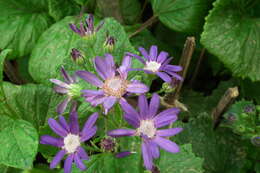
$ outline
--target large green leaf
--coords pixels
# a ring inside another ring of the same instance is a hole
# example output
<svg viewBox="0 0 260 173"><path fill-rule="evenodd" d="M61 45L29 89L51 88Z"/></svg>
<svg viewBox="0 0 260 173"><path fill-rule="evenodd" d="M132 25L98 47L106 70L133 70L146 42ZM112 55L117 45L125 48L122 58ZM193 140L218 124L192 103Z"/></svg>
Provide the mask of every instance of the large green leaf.
<svg viewBox="0 0 260 173"><path fill-rule="evenodd" d="M8 122L5 127L0 129L0 139L1 137L0 143L1 147L0 154L0 162L5 165L18 168L26 169L31 168L35 157L37 153L38 143L38 135L36 130L31 124L26 121L22 120L13 120L9 119ZM3 118L5 122L8 118L4 116L6 115L1 114L0 118L2 123Z"/></svg>
<svg viewBox="0 0 260 173"><path fill-rule="evenodd" d="M1 99L0 108L0 114L3 114L12 118L18 119L22 119L30 122L37 128L45 123L47 118L48 117L56 115L55 111L57 105L61 100L63 98L54 93L51 88L41 85L29 84L20 86L12 84L5 82L0 85L0 101Z"/></svg>
<svg viewBox="0 0 260 173"><path fill-rule="evenodd" d="M203 163L203 159L195 156L195 155L192 151L192 145L190 144L186 144L181 146L181 151L178 153L174 154L167 152L163 150L161 151L160 160L158 165L161 172L166 173L166 172L183 173L200 173L204 172L202 167Z"/></svg>
<svg viewBox="0 0 260 173"><path fill-rule="evenodd" d="M3 79L3 75L4 61L6 57L12 50L10 49L6 49L0 52L0 83Z"/></svg>
<svg viewBox="0 0 260 173"><path fill-rule="evenodd" d="M204 17L207 13L207 9L208 9L211 3L211 0L158 0L151 0L154 13L154 15L159 17L160 21L170 28L177 31L184 32L196 32L200 30L202 25L204 21Z"/></svg>
<svg viewBox="0 0 260 173"><path fill-rule="evenodd" d="M4 0L0 0L0 9L1 13L0 18L0 30L1 36L0 49L5 49L9 48L14 50L13 51L10 56L12 58L23 56L29 54L31 51L42 32L47 29L47 28L51 22L51 18L47 14L48 11L45 0L7 0L9 1Z"/></svg>
<svg viewBox="0 0 260 173"><path fill-rule="evenodd" d="M207 49L211 53L218 57L220 61L224 63L224 65L232 71L233 75L244 78L248 77L249 78L254 81L260 81L260 72L259 68L260 60L260 17L251 16L249 12L252 8L248 7L248 3L251 1L243 0L238 1L232 0L217 0L214 4L214 8L207 17L203 32L201 38L201 42Z"/></svg>
<svg viewBox="0 0 260 173"><path fill-rule="evenodd" d="M125 24L134 24L138 19L139 16L140 18L141 9L141 5L139 1L137 0L121 0L119 1L120 5L120 8L123 19Z"/></svg>

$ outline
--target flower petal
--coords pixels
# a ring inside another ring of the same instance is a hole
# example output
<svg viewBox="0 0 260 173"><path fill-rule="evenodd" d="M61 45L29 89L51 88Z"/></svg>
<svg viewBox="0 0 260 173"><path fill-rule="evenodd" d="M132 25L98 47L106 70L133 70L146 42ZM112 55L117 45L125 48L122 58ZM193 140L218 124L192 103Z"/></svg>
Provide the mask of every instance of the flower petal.
<svg viewBox="0 0 260 173"><path fill-rule="evenodd" d="M102 90L84 90L80 91L82 92L84 97L89 97L101 95L104 95L104 91Z"/></svg>
<svg viewBox="0 0 260 173"><path fill-rule="evenodd" d="M68 132L54 119L53 118L49 118L48 121L48 123L50 127L54 132L60 136L64 137L67 136Z"/></svg>
<svg viewBox="0 0 260 173"><path fill-rule="evenodd" d="M111 109L112 106L116 103L117 99L116 97L112 96L108 96L107 98L106 96L105 102L104 100L103 105L105 110L105 114L107 114L108 110Z"/></svg>
<svg viewBox="0 0 260 173"><path fill-rule="evenodd" d="M81 140L80 138L81 142L84 142L88 140L93 137L96 133L97 129L97 126L94 126L86 132L85 133L81 133Z"/></svg>
<svg viewBox="0 0 260 173"><path fill-rule="evenodd" d="M129 151L125 151L123 152L117 153L116 156L118 158L122 158L127 156L133 153Z"/></svg>
<svg viewBox="0 0 260 173"><path fill-rule="evenodd" d="M74 154L70 154L66 159L64 163L64 173L71 173L72 164L74 159Z"/></svg>
<svg viewBox="0 0 260 173"><path fill-rule="evenodd" d="M43 135L42 137L41 135L40 143L42 144L53 145L51 146L62 147L63 145L63 140L60 138L55 138L51 136L47 135Z"/></svg>
<svg viewBox="0 0 260 173"><path fill-rule="evenodd" d="M182 128L171 128L169 129L157 130L156 135L163 137L168 137L173 136L179 133L184 129Z"/></svg>
<svg viewBox="0 0 260 173"><path fill-rule="evenodd" d="M151 152L149 148L145 142L142 142L142 155L144 162L144 164L147 170L152 170L153 164L153 158Z"/></svg>
<svg viewBox="0 0 260 173"><path fill-rule="evenodd" d="M165 116L155 117L154 121L155 119L155 127L158 128L168 125L174 122L178 119L176 115L170 115L172 116L168 115L163 115Z"/></svg>
<svg viewBox="0 0 260 173"><path fill-rule="evenodd" d="M175 65L168 65L170 64L166 65L162 68L166 71L168 71L177 72L182 71L183 68L181 66Z"/></svg>
<svg viewBox="0 0 260 173"><path fill-rule="evenodd" d="M84 126L81 132L82 134L86 134L90 128L91 129L93 127L98 117L98 113L93 113L88 119L84 125Z"/></svg>
<svg viewBox="0 0 260 173"><path fill-rule="evenodd" d="M154 93L152 96L149 106L149 114L147 114L151 117L154 117L156 114L159 108L160 104L160 98L158 94Z"/></svg>
<svg viewBox="0 0 260 173"><path fill-rule="evenodd" d="M148 105L148 103L146 98L143 94L139 96L138 99L138 105L140 112L141 119L146 119L149 117L147 116L149 112Z"/></svg>
<svg viewBox="0 0 260 173"><path fill-rule="evenodd" d="M59 121L62 127L68 131L70 130L69 127L69 126L64 117L60 115L59 117Z"/></svg>
<svg viewBox="0 0 260 173"><path fill-rule="evenodd" d="M181 76L174 72L169 71L165 71L172 76L172 77L177 79L178 80L182 81L183 79Z"/></svg>
<svg viewBox="0 0 260 173"><path fill-rule="evenodd" d="M140 120L139 117L140 117L136 110L129 104L128 103L128 102L122 99L121 98L119 102L121 106L121 107L125 113L131 116L133 116L133 118L139 121Z"/></svg>
<svg viewBox="0 0 260 173"><path fill-rule="evenodd" d="M70 97L66 97L68 98L64 98L66 99L64 100L58 105L56 110L59 115L64 113L65 110L67 106L71 99Z"/></svg>
<svg viewBox="0 0 260 173"><path fill-rule="evenodd" d="M172 79L167 73L163 72L157 72L156 74L163 80L168 83L171 83Z"/></svg>
<svg viewBox="0 0 260 173"><path fill-rule="evenodd" d="M149 89L145 84L139 83L132 83L127 85L127 89L126 90L131 93L141 94L145 93L149 91Z"/></svg>
<svg viewBox="0 0 260 173"><path fill-rule="evenodd" d="M92 84L93 85L97 86L98 87L102 87L103 83L100 79L99 79L93 74L87 71L77 71L76 73L79 77L88 82Z"/></svg>
<svg viewBox="0 0 260 173"><path fill-rule="evenodd" d="M69 83L73 83L73 80L70 76L66 71L62 65L61 70L61 74L66 82Z"/></svg>
<svg viewBox="0 0 260 173"><path fill-rule="evenodd" d="M96 57L95 60L95 66L98 73L105 81L108 77L109 78L114 76L111 74L111 67L106 63L105 59L100 57Z"/></svg>
<svg viewBox="0 0 260 173"><path fill-rule="evenodd" d="M159 158L160 154L159 148L156 143L155 143L152 141L149 142L149 147L153 158Z"/></svg>
<svg viewBox="0 0 260 173"><path fill-rule="evenodd" d="M139 47L138 49L144 57L145 59L150 60L150 56L149 56L147 51L142 47Z"/></svg>
<svg viewBox="0 0 260 173"><path fill-rule="evenodd" d="M74 160L76 165L79 169L83 171L84 169L85 171L86 167L82 161L77 153L74 155Z"/></svg>
<svg viewBox="0 0 260 173"><path fill-rule="evenodd" d="M61 87L57 85L58 86L54 86L54 91L58 93L65 94L67 94L69 90L69 89Z"/></svg>
<svg viewBox="0 0 260 173"><path fill-rule="evenodd" d="M124 119L131 125L135 128L138 128L140 125L139 119L134 116L130 114L125 113L124 115Z"/></svg>
<svg viewBox="0 0 260 173"><path fill-rule="evenodd" d="M106 70L109 75L109 76L114 77L115 73L115 67L116 69L113 57L111 54L105 54L105 63L106 63L108 67L107 70Z"/></svg>
<svg viewBox="0 0 260 173"><path fill-rule="evenodd" d="M125 56L124 57L122 63L122 64L119 68L119 70L118 70L120 74L123 79L127 79L128 71L131 67L131 57L127 55Z"/></svg>
<svg viewBox="0 0 260 173"><path fill-rule="evenodd" d="M137 59L143 64L145 64L145 60L141 57L135 54L131 53L128 52L127 55L131 56Z"/></svg>
<svg viewBox="0 0 260 173"><path fill-rule="evenodd" d="M52 169L56 167L60 162L66 153L66 151L64 150L60 150L55 156L51 162L50 164L50 168Z"/></svg>
<svg viewBox="0 0 260 173"><path fill-rule="evenodd" d="M135 130L129 129L114 129L116 130L112 130L107 133L109 136L114 137L130 136L134 135L136 132Z"/></svg>
<svg viewBox="0 0 260 173"><path fill-rule="evenodd" d="M78 154L82 160L89 160L89 157L85 151L84 148L80 147L78 149Z"/></svg>
<svg viewBox="0 0 260 173"><path fill-rule="evenodd" d="M176 153L180 151L180 150L177 144L167 139L157 136L153 139L153 143L154 142L162 148L167 151L172 153Z"/></svg>
<svg viewBox="0 0 260 173"><path fill-rule="evenodd" d="M150 59L151 61L155 61L157 57L158 53L158 49L157 46L153 45L150 47L150 52L149 53Z"/></svg>
<svg viewBox="0 0 260 173"><path fill-rule="evenodd" d="M72 111L70 114L70 125L69 123L70 128L70 132L73 134L79 134L79 128L78 119L78 115L76 111Z"/></svg>
<svg viewBox="0 0 260 173"><path fill-rule="evenodd" d="M87 98L85 99L90 102L93 107L94 105L94 107L102 103L106 100L107 96L103 95L99 95L92 98L90 97L89 96L90 100Z"/></svg>
<svg viewBox="0 0 260 173"><path fill-rule="evenodd" d="M61 87L69 89L70 88L69 84L68 84L57 79L50 79L51 82Z"/></svg>
<svg viewBox="0 0 260 173"><path fill-rule="evenodd" d="M158 56L156 61L161 64L166 60L169 54L167 52L161 51L159 55Z"/></svg>

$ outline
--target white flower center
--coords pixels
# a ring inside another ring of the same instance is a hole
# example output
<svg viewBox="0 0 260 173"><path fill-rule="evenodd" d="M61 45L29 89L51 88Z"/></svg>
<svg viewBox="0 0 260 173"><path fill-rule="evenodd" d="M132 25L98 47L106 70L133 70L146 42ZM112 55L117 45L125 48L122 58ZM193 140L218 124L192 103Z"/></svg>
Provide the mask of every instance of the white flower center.
<svg viewBox="0 0 260 173"><path fill-rule="evenodd" d="M142 134L148 136L146 137L151 138L155 136L156 132L156 128L155 128L153 120L141 120L139 128L137 130L137 134L140 135Z"/></svg>
<svg viewBox="0 0 260 173"><path fill-rule="evenodd" d="M144 68L144 69L149 71L156 72L158 71L161 65L161 64L155 61L148 61L150 62L146 62L146 64Z"/></svg>
<svg viewBox="0 0 260 173"><path fill-rule="evenodd" d="M68 153L74 153L80 145L80 137L77 135L71 134L69 133L64 139L64 143L63 150L64 148L67 152Z"/></svg>
<svg viewBox="0 0 260 173"><path fill-rule="evenodd" d="M124 94L125 94L128 82L128 81L125 80L117 76L116 77L109 79L106 80L103 86L103 89L107 95L111 96L115 96L119 98Z"/></svg>

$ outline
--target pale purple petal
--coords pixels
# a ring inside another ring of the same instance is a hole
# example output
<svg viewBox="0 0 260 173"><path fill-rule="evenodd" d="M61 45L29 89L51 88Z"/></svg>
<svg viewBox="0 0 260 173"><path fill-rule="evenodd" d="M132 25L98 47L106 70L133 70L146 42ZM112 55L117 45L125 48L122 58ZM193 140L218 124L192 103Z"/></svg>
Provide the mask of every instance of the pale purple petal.
<svg viewBox="0 0 260 173"><path fill-rule="evenodd" d="M58 93L65 94L67 94L69 90L69 89L58 86L54 86L54 91Z"/></svg>
<svg viewBox="0 0 260 173"><path fill-rule="evenodd" d="M50 79L51 82L61 87L69 89L70 88L69 84L66 83L57 79Z"/></svg>
<svg viewBox="0 0 260 173"><path fill-rule="evenodd" d="M130 136L132 136L137 132L135 130L129 129L114 129L116 130L112 130L107 133L109 136L114 137Z"/></svg>
<svg viewBox="0 0 260 173"><path fill-rule="evenodd" d="M105 59L100 57L96 57L95 60L95 62L96 70L101 77L105 80L108 78L109 78L113 77L113 73L111 73L111 68L113 67L111 67L106 63Z"/></svg>
<svg viewBox="0 0 260 173"><path fill-rule="evenodd" d="M162 63L161 68L162 68L168 64L170 63L170 62L173 58L172 57L167 59Z"/></svg>
<svg viewBox="0 0 260 173"><path fill-rule="evenodd" d="M61 73L64 79L67 83L73 83L73 80L70 76L66 71L63 66L62 68L61 66Z"/></svg>
<svg viewBox="0 0 260 173"><path fill-rule="evenodd" d="M144 164L147 170L151 170L153 166L153 160L152 155L149 148L145 142L142 142L142 154L144 162Z"/></svg>
<svg viewBox="0 0 260 173"><path fill-rule="evenodd" d="M130 155L131 154L133 153L129 151L125 151L123 152L117 153L116 156L118 158L122 158Z"/></svg>
<svg viewBox="0 0 260 173"><path fill-rule="evenodd" d="M70 130L69 126L66 121L64 117L63 116L59 116L59 121L62 127L68 131Z"/></svg>
<svg viewBox="0 0 260 173"><path fill-rule="evenodd" d="M66 151L64 150L60 150L55 156L51 162L50 164L50 168L52 169L56 167L60 162L66 153Z"/></svg>
<svg viewBox="0 0 260 173"><path fill-rule="evenodd" d="M148 53L144 48L140 47L138 49L144 57L145 59L150 60L150 55L149 57Z"/></svg>
<svg viewBox="0 0 260 173"><path fill-rule="evenodd" d="M173 115L178 115L180 111L180 109L176 108L170 108L168 109L167 109L159 113L157 116L158 117L166 115L170 115L168 116Z"/></svg>
<svg viewBox="0 0 260 173"><path fill-rule="evenodd" d="M156 135L160 136L165 137L173 136L179 133L184 129L182 128L169 128L171 129L167 129L157 130Z"/></svg>
<svg viewBox="0 0 260 173"><path fill-rule="evenodd" d="M126 79L128 74L128 70L130 69L131 65L131 57L127 55L125 56L124 57L122 64L119 68L119 72L122 78Z"/></svg>
<svg viewBox="0 0 260 173"><path fill-rule="evenodd" d="M132 115L134 114L129 114L125 113L124 115L124 119L131 125L135 128L138 128L140 125L139 119L136 117Z"/></svg>
<svg viewBox="0 0 260 173"><path fill-rule="evenodd" d="M163 68L163 70L168 71L177 72L182 71L182 67L181 66L173 65L165 65Z"/></svg>
<svg viewBox="0 0 260 173"><path fill-rule="evenodd" d="M158 51L157 46L154 45L150 47L150 52L149 53L150 59L151 61L155 61L157 57L158 53Z"/></svg>
<svg viewBox="0 0 260 173"><path fill-rule="evenodd" d="M102 87L103 83L100 79L99 79L93 74L87 71L77 71L76 73L79 77L92 84L98 87Z"/></svg>
<svg viewBox="0 0 260 173"><path fill-rule="evenodd" d="M139 116L140 117L136 110L129 104L124 100L122 98L119 102L121 106L121 107L124 111L125 113L131 116L133 116L134 119L139 120Z"/></svg>
<svg viewBox="0 0 260 173"><path fill-rule="evenodd" d="M41 135L40 143L42 144L53 145L51 146L62 147L63 145L63 140L60 138L55 138L51 136L47 135L43 135L42 137Z"/></svg>
<svg viewBox="0 0 260 173"><path fill-rule="evenodd" d="M108 68L107 69L107 73L110 75L108 76L114 77L115 75L115 67L116 69L113 57L111 54L105 54L105 63L107 64Z"/></svg>
<svg viewBox="0 0 260 173"><path fill-rule="evenodd" d="M74 154L70 154L70 156L69 154L65 161L64 166L64 173L71 173L72 164L74 159Z"/></svg>
<svg viewBox="0 0 260 173"><path fill-rule="evenodd" d="M92 106L96 106L102 103L106 100L107 97L105 96L96 96L90 101ZM88 97L86 100L88 101Z"/></svg>
<svg viewBox="0 0 260 173"><path fill-rule="evenodd" d="M168 55L168 53L163 51L161 52L160 52L159 56L158 56L156 61L161 64L167 59Z"/></svg>
<svg viewBox="0 0 260 173"><path fill-rule="evenodd" d="M98 113L93 113L88 119L84 125L84 126L81 132L82 134L86 134L90 128L91 129L93 127L98 117Z"/></svg>
<svg viewBox="0 0 260 173"><path fill-rule="evenodd" d="M181 76L174 72L169 71L165 71L172 76L172 77L177 79L178 80L182 81L183 79Z"/></svg>
<svg viewBox="0 0 260 173"><path fill-rule="evenodd" d="M131 93L141 94L145 93L149 91L149 89L145 84L139 83L132 83L127 85L127 89L126 90Z"/></svg>
<svg viewBox="0 0 260 173"><path fill-rule="evenodd" d="M75 154L74 155L74 161L76 165L79 169L83 171L84 169L85 171L86 167L85 165L82 161L77 153Z"/></svg>
<svg viewBox="0 0 260 173"><path fill-rule="evenodd" d="M158 128L168 125L174 122L178 119L176 115L165 115L161 116L157 116L154 118L155 122L155 127Z"/></svg>
<svg viewBox="0 0 260 173"><path fill-rule="evenodd" d="M156 74L162 79L166 82L169 83L173 80L172 79L167 73L163 72L157 72Z"/></svg>
<svg viewBox="0 0 260 173"><path fill-rule="evenodd" d="M157 136L153 139L153 143L154 142L162 148L167 151L172 153L176 153L180 151L180 150L177 144L167 139Z"/></svg>
<svg viewBox="0 0 260 173"><path fill-rule="evenodd" d="M146 98L145 95L144 96L143 94L139 96L138 99L138 105L141 118L142 119L147 119L148 117L149 110L148 107L148 103Z"/></svg>
<svg viewBox="0 0 260 173"><path fill-rule="evenodd" d="M48 121L48 123L50 127L54 132L60 136L64 137L67 136L68 132L54 119L53 118L49 118Z"/></svg>
<svg viewBox="0 0 260 173"><path fill-rule="evenodd" d="M84 142L88 140L93 137L96 133L97 129L97 126L93 126L92 128L87 131L87 132L83 134L82 132L81 136L81 140L80 138L81 142Z"/></svg>
<svg viewBox="0 0 260 173"><path fill-rule="evenodd" d="M70 114L70 125L69 123L70 128L70 132L73 134L79 134L79 128L78 119L78 115L76 111L72 111Z"/></svg>
<svg viewBox="0 0 260 173"><path fill-rule="evenodd" d="M109 96L107 97L106 97L105 101L103 103L104 109L107 110L111 109L112 106L116 103L117 99L115 96Z"/></svg>
<svg viewBox="0 0 260 173"><path fill-rule="evenodd" d="M160 99L159 95L155 93L154 95L153 93L153 95L150 102L149 107L149 115L150 117L154 117L156 114L159 108L160 104Z"/></svg>
<svg viewBox="0 0 260 173"><path fill-rule="evenodd" d="M80 147L78 147L78 154L82 160L89 160L89 157L85 151L84 148Z"/></svg>
<svg viewBox="0 0 260 173"><path fill-rule="evenodd" d="M145 62L143 58L135 54L131 53L128 52L127 55L131 56L137 59L143 64L145 64Z"/></svg>
<svg viewBox="0 0 260 173"><path fill-rule="evenodd" d="M149 146L151 153L151 154L153 157L154 158L159 158L160 154L159 148L156 143L155 143L152 141L149 142Z"/></svg>
<svg viewBox="0 0 260 173"><path fill-rule="evenodd" d="M68 98L64 98L66 99L64 100L58 105L56 110L59 115L63 113L65 110L67 106L71 99L70 97L66 97Z"/></svg>
<svg viewBox="0 0 260 173"><path fill-rule="evenodd" d="M80 91L82 92L84 97L89 97L101 95L104 95L104 91L102 90L84 90Z"/></svg>

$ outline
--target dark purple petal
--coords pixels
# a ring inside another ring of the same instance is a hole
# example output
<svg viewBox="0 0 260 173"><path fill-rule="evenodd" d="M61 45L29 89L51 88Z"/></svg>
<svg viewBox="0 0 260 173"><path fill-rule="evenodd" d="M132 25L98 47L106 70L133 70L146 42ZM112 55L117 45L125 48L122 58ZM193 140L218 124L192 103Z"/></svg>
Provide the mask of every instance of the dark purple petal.
<svg viewBox="0 0 260 173"><path fill-rule="evenodd" d="M82 160L89 160L89 157L85 151L84 148L80 147L78 147L78 154Z"/></svg>
<svg viewBox="0 0 260 173"><path fill-rule="evenodd" d="M111 109L112 106L116 103L117 99L115 96L110 96L106 97L105 101L103 103L104 109L108 111L110 109Z"/></svg>
<svg viewBox="0 0 260 173"><path fill-rule="evenodd" d="M51 82L61 87L69 89L70 88L69 84L68 84L57 79L50 79Z"/></svg>
<svg viewBox="0 0 260 173"><path fill-rule="evenodd" d="M153 158L149 148L145 142L142 142L142 154L144 162L144 164L147 170L151 170L153 166Z"/></svg>
<svg viewBox="0 0 260 173"><path fill-rule="evenodd" d="M80 34L80 31L75 24L69 24L70 28L76 33Z"/></svg>
<svg viewBox="0 0 260 173"><path fill-rule="evenodd" d="M63 113L65 110L67 106L71 99L72 98L68 97L57 106L57 110L56 110L59 115Z"/></svg>
<svg viewBox="0 0 260 173"><path fill-rule="evenodd" d="M132 136L137 132L135 130L129 129L114 129L116 130L112 130L107 133L109 136L114 137L130 136Z"/></svg>
<svg viewBox="0 0 260 173"><path fill-rule="evenodd" d="M181 81L184 79L182 77L176 73L169 71L165 71L172 76L172 77L177 79Z"/></svg>
<svg viewBox="0 0 260 173"><path fill-rule="evenodd" d="M135 54L131 53L128 52L127 55L131 56L137 59L143 64L145 64L145 62L143 58Z"/></svg>
<svg viewBox="0 0 260 173"><path fill-rule="evenodd" d="M181 66L173 65L166 65L162 68L166 71L168 71L177 72L182 71L182 67Z"/></svg>
<svg viewBox="0 0 260 173"><path fill-rule="evenodd" d="M151 61L155 61L157 57L158 53L158 51L157 46L154 45L150 47L150 52L149 53L150 59Z"/></svg>
<svg viewBox="0 0 260 173"><path fill-rule="evenodd" d="M50 164L50 168L52 169L56 167L60 162L62 158L63 158L66 153L66 151L64 150L60 150L55 156L53 159Z"/></svg>
<svg viewBox="0 0 260 173"><path fill-rule="evenodd" d="M68 132L54 119L53 118L49 118L48 121L48 123L50 127L54 132L60 136L64 137L67 136Z"/></svg>
<svg viewBox="0 0 260 173"><path fill-rule="evenodd" d="M180 151L180 150L177 144L167 139L157 136L153 139L153 143L154 142L162 148L167 151L172 153L176 153Z"/></svg>
<svg viewBox="0 0 260 173"><path fill-rule="evenodd" d="M58 86L54 86L54 91L58 93L65 94L67 94L69 90L69 89Z"/></svg>
<svg viewBox="0 0 260 173"><path fill-rule="evenodd" d="M59 116L59 121L62 127L68 131L70 130L69 126L66 121L64 117L63 116Z"/></svg>
<svg viewBox="0 0 260 173"><path fill-rule="evenodd" d="M169 83L171 83L172 79L167 73L163 72L157 72L156 74L162 79L166 82Z"/></svg>
<svg viewBox="0 0 260 173"><path fill-rule="evenodd" d="M73 134L79 134L79 128L78 119L78 115L76 111L72 111L70 114L70 123L69 124L70 128L70 132Z"/></svg>
<svg viewBox="0 0 260 173"><path fill-rule="evenodd" d="M162 116L158 116L154 118L155 122L155 127L158 128L168 125L174 122L178 119L176 115L166 115Z"/></svg>
<svg viewBox="0 0 260 173"><path fill-rule="evenodd" d="M86 35L86 32L85 34L86 30L83 23L81 21L80 23L80 33L79 33L81 37L82 35L82 37Z"/></svg>
<svg viewBox="0 0 260 173"><path fill-rule="evenodd" d="M157 130L156 135L160 136L165 137L173 136L179 133L184 129L182 128L171 128L169 129Z"/></svg>
<svg viewBox="0 0 260 173"><path fill-rule="evenodd" d="M70 154L70 156L69 154L64 163L64 173L71 173L72 164L74 159L74 154Z"/></svg>
<svg viewBox="0 0 260 173"><path fill-rule="evenodd" d="M93 113L88 119L84 125L83 129L82 129L81 133L84 134L88 133L89 129L91 129L94 125L98 117L98 113Z"/></svg>
<svg viewBox="0 0 260 173"><path fill-rule="evenodd" d="M74 160L76 165L79 169L83 171L84 169L85 171L86 167L82 161L77 153L74 155Z"/></svg>
<svg viewBox="0 0 260 173"><path fill-rule="evenodd" d="M122 98L119 102L121 106L121 107L124 111L125 113L131 116L133 116L133 118L139 121L140 120L139 117L140 117L136 110L129 104L124 100Z"/></svg>
<svg viewBox="0 0 260 173"><path fill-rule="evenodd" d="M93 74L89 72L85 71L77 71L76 73L79 77L92 84L98 87L102 87L103 83L100 79L99 79Z"/></svg>
<svg viewBox="0 0 260 173"><path fill-rule="evenodd" d="M145 59L150 60L150 55L149 57L148 53L144 48L140 47L138 49L144 57Z"/></svg>
<svg viewBox="0 0 260 173"><path fill-rule="evenodd" d="M130 114L125 113L124 115L124 119L131 125L135 128L138 128L140 125L139 119L137 117L133 116L133 113L132 115Z"/></svg>
<svg viewBox="0 0 260 173"><path fill-rule="evenodd" d="M158 56L156 61L161 64L167 59L168 55L168 53L163 51L161 52L160 52L159 56Z"/></svg>
<svg viewBox="0 0 260 173"><path fill-rule="evenodd" d="M149 106L149 115L150 117L154 117L156 114L159 108L160 104L160 98L158 94L154 93L151 99Z"/></svg>
<svg viewBox="0 0 260 173"><path fill-rule="evenodd" d="M168 58L163 62L161 66L162 68L168 64L170 63L173 58L171 57L169 58Z"/></svg>
<svg viewBox="0 0 260 173"><path fill-rule="evenodd" d="M132 83L127 85L127 89L126 90L131 93L141 94L145 93L149 91L149 89L145 84L139 83Z"/></svg>
<svg viewBox="0 0 260 173"><path fill-rule="evenodd" d="M96 133L97 129L97 126L95 126L93 127L87 131L87 132L83 134L82 132L81 136L81 142L84 142L88 140L93 137Z"/></svg>
<svg viewBox="0 0 260 173"><path fill-rule="evenodd" d="M87 25L89 30L93 33L94 31L94 21L93 23L94 19L94 16L91 14L90 13L87 19L86 17L86 23Z"/></svg>
<svg viewBox="0 0 260 173"><path fill-rule="evenodd" d="M51 146L62 147L63 145L63 140L58 138L55 138L51 136L47 135L43 135L42 137L41 135L40 143L42 144L53 145Z"/></svg>
<svg viewBox="0 0 260 173"><path fill-rule="evenodd" d="M140 112L141 119L147 119L148 117L149 110L148 107L148 103L146 98L143 94L139 96L138 99L138 105Z"/></svg>
<svg viewBox="0 0 260 173"><path fill-rule="evenodd" d="M130 155L131 154L133 153L129 151L125 151L123 152L117 153L116 156L118 158L122 158Z"/></svg>
<svg viewBox="0 0 260 173"><path fill-rule="evenodd" d="M67 83L73 83L73 80L70 76L66 71L62 65L61 69L61 73L64 79Z"/></svg>
<svg viewBox="0 0 260 173"><path fill-rule="evenodd" d="M160 154L159 147L158 148L157 144L152 141L149 142L149 146L151 153L152 157L155 158L159 158Z"/></svg>

